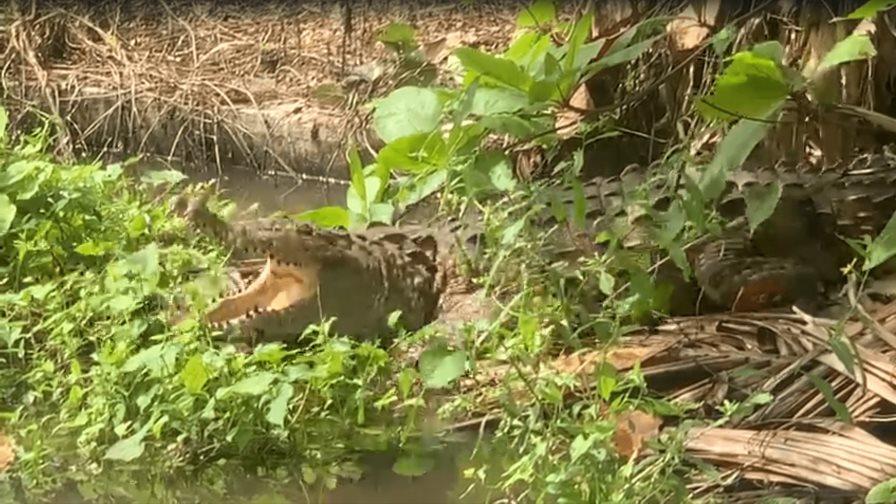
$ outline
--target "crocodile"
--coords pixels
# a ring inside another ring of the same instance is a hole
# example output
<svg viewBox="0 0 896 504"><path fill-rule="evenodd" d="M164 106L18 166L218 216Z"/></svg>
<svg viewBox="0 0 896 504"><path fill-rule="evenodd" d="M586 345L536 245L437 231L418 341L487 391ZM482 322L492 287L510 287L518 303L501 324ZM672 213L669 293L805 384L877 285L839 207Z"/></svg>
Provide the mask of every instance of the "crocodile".
<svg viewBox="0 0 896 504"><path fill-rule="evenodd" d="M400 229L383 226L355 232L321 228L310 223L278 218L267 218L228 224L207 207L209 193L191 199L183 195L174 198L174 211L185 218L194 230L221 240L231 247L234 261L263 258L263 267L249 270L251 281L219 301L205 316L205 320L215 326L239 325L245 332L262 334L265 340L287 341L299 337L307 326L332 319L331 329L336 333L350 335L363 341L393 335L397 324L407 330L417 330L435 319L440 302L447 294L456 294L468 288L468 284L449 274L455 269L455 256L443 253L452 248L447 242L456 236L408 226ZM242 283L247 275L236 275L236 283Z"/></svg>
<svg viewBox="0 0 896 504"><path fill-rule="evenodd" d="M179 198L175 207L196 229L220 238L232 246L235 257L265 257L264 266L250 285L225 298L204 316L214 325L236 324L277 339L295 337L307 326L334 316L332 330L366 340L395 333L390 315L399 310L400 326L416 331L436 319L452 280L454 232L422 226L372 228L358 233L328 229L284 219L263 219L229 225L208 209L204 197L191 200ZM896 209L896 161L887 151L881 154L862 154L846 162L817 169L808 163L778 165L752 170L741 168L728 175L725 189L714 207L725 220L735 220L746 213L745 191L777 182L782 194L772 215L751 234L740 227L684 248L696 281L682 283L683 275L664 270L672 285L697 285L710 305L722 310L752 311L815 299L828 286L842 280L842 269L855 255L842 238L877 236ZM584 185L587 229L564 230L556 213L542 213L537 224L551 227L552 240L571 235L574 246L583 235L592 243L596 232L622 224L633 230L645 229L638 222L669 209L671 201L670 191L657 186L656 178L645 183L647 170L633 167L618 177L592 180ZM646 198L633 197L632 187L647 187ZM569 200L560 200L561 206L573 206ZM461 242L477 234L469 232Z"/></svg>

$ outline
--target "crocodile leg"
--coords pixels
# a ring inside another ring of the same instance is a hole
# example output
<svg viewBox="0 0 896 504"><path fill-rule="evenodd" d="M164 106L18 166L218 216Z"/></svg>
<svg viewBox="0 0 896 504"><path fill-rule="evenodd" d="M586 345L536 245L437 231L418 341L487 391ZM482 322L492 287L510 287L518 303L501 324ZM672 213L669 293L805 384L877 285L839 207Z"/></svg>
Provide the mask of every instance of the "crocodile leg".
<svg viewBox="0 0 896 504"><path fill-rule="evenodd" d="M697 281L709 300L723 308L735 311L759 311L784 305L813 303L818 300L821 289L821 279L815 269L799 260L782 257L765 257L758 255L747 238L723 238L711 242L699 249L694 258L694 268Z"/></svg>
<svg viewBox="0 0 896 504"><path fill-rule="evenodd" d="M175 209L185 216L193 228L213 235L230 245L236 257L268 257L264 270L246 289L224 299L206 315L206 321L218 325L238 324L249 331L261 333L265 339L290 340L300 336L306 327L334 317L332 331L365 340L388 335L393 332L389 325L390 314L400 310L400 325L410 330L418 329L435 318L439 297L438 269L431 255L408 239L402 242L393 236L383 240L374 234L354 233L319 229L312 225L283 220L261 220L246 224L227 224L205 207L205 200L176 201Z"/></svg>

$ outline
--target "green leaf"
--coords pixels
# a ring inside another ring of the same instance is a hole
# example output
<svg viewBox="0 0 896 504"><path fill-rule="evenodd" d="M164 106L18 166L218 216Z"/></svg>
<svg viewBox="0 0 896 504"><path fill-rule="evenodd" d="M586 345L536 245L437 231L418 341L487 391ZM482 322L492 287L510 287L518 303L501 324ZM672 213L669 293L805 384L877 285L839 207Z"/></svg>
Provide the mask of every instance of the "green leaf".
<svg viewBox="0 0 896 504"><path fill-rule="evenodd" d="M435 460L431 457L419 454L404 454L397 459L392 468L393 472L400 475L408 477L417 477L427 474L435 465Z"/></svg>
<svg viewBox="0 0 896 504"><path fill-rule="evenodd" d="M772 56L779 45L775 43L770 46L761 46L759 50L739 52L732 57L732 62L716 80L715 88L712 94L702 99L697 106L698 110L708 118L730 119L735 118L761 118L776 108L789 96L791 86L778 63Z"/></svg>
<svg viewBox="0 0 896 504"><path fill-rule="evenodd" d="M17 212L17 207L9 198L6 194L0 194L0 237L1 237L7 234L11 228L13 222Z"/></svg>
<svg viewBox="0 0 896 504"><path fill-rule="evenodd" d="M639 57L646 51L653 46L656 41L666 35L658 35L619 50L607 55L596 62L589 65L583 71L584 77L580 80L584 81L588 79L604 69L630 62Z"/></svg>
<svg viewBox="0 0 896 504"><path fill-rule="evenodd" d="M490 78L509 87L524 91L528 90L531 80L528 74L514 61L496 56L467 47L456 48L454 54L468 71Z"/></svg>
<svg viewBox="0 0 896 504"><path fill-rule="evenodd" d="M890 218L882 231L872 242L868 247L863 267L863 271L868 271L876 267L885 262L896 254L896 212Z"/></svg>
<svg viewBox="0 0 896 504"><path fill-rule="evenodd" d="M443 107L443 103L438 94L432 89L411 86L407 86L395 90L377 104L373 115L374 127L377 133L383 141L390 143L397 139L411 135L429 133L435 130L439 123Z"/></svg>
<svg viewBox="0 0 896 504"><path fill-rule="evenodd" d="M378 36L378 40L382 42L410 46L414 46L416 39L416 30L411 26L405 23L399 22L392 22L382 29Z"/></svg>
<svg viewBox="0 0 896 504"><path fill-rule="evenodd" d="M819 65L813 73L810 79L814 80L828 71L843 63L871 58L875 56L877 52L869 36L865 34L852 34L838 42L825 55Z"/></svg>
<svg viewBox="0 0 896 504"><path fill-rule="evenodd" d="M181 379L187 391L192 394L196 394L202 391L203 387L207 383L209 376L200 354L195 354L186 363L181 373Z"/></svg>
<svg viewBox="0 0 896 504"><path fill-rule="evenodd" d="M382 148L377 155L377 163L393 172L402 173L419 173L427 171L432 168L440 168L445 166L449 157L448 147L441 135L427 134L418 134L400 138L391 142Z"/></svg>
<svg viewBox="0 0 896 504"><path fill-rule="evenodd" d="M877 484L869 490L865 497L864 504L896 504L896 479L891 479Z"/></svg>
<svg viewBox="0 0 896 504"><path fill-rule="evenodd" d="M532 104L546 102L553 100L559 100L560 96L560 89L556 80L552 79L541 79L533 82L532 83L529 89L528 99Z"/></svg>
<svg viewBox="0 0 896 504"><path fill-rule="evenodd" d="M294 393L294 387L290 384L283 383L280 387L277 395L270 403L266 416L266 420L270 423L279 427L283 427L285 418L288 411L288 404Z"/></svg>
<svg viewBox="0 0 896 504"><path fill-rule="evenodd" d="M314 209L305 211L295 215L292 218L297 221L304 222L311 222L323 228L344 228L348 227L349 221L349 215L346 208L337 206L325 206Z"/></svg>
<svg viewBox="0 0 896 504"><path fill-rule="evenodd" d="M599 286L600 290L603 294L608 296L612 294L614 290L615 284L615 279L612 275L607 272L602 270L599 277Z"/></svg>
<svg viewBox="0 0 896 504"><path fill-rule="evenodd" d="M728 174L734 169L741 166L755 147L765 136L771 124L768 119L777 114L779 108L783 103L782 99L777 106L764 116L762 121L743 119L737 122L719 144L715 154L710 164L700 175L699 187L703 197L709 200L713 200L719 196L724 189Z"/></svg>
<svg viewBox="0 0 896 504"><path fill-rule="evenodd" d="M490 116L498 114L513 113L518 111L529 105L529 100L526 94L518 90L505 88L485 87L479 87L472 99L470 109L470 113L478 116Z"/></svg>
<svg viewBox="0 0 896 504"><path fill-rule="evenodd" d="M870 0L859 7L847 16L848 19L854 19L869 18L875 16L879 12L896 6L896 0Z"/></svg>
<svg viewBox="0 0 896 504"><path fill-rule="evenodd" d="M768 219L773 213L777 205L782 193L782 186L778 181L774 181L766 185L758 185L750 187L746 190L744 195L746 204L746 215L751 232L755 231L761 223Z"/></svg>
<svg viewBox="0 0 896 504"><path fill-rule="evenodd" d="M451 351L443 345L436 345L424 351L420 356L419 365L420 372L426 388L433 389L446 388L465 372L467 357L466 353L462 351Z"/></svg>
<svg viewBox="0 0 896 504"><path fill-rule="evenodd" d="M112 243L106 242L98 243L93 241L89 241L79 245L74 249L76 253L86 256L100 256L113 249L114 245Z"/></svg>
<svg viewBox="0 0 896 504"><path fill-rule="evenodd" d="M261 395L266 392L276 377L272 372L257 372L231 386L219 390L217 394L220 397L228 393L233 393L241 395L256 396Z"/></svg>
<svg viewBox="0 0 896 504"><path fill-rule="evenodd" d="M351 187L356 193L361 202L366 204L369 200L367 194L364 174L362 165L356 148L350 148L348 154L351 182Z"/></svg>
<svg viewBox="0 0 896 504"><path fill-rule="evenodd" d="M104 457L105 459L129 462L138 458L144 453L145 447L143 441L147 431L145 428L140 431L127 438L121 439L110 447L106 452Z"/></svg>
<svg viewBox="0 0 896 504"><path fill-rule="evenodd" d="M813 384L819 391L825 399L827 403L833 410L837 418L842 422L851 424L853 420L847 407L842 402L838 400L831 386L827 381L813 373L808 373L808 377Z"/></svg>
<svg viewBox="0 0 896 504"><path fill-rule="evenodd" d="M524 8L517 18L516 25L519 28L540 27L554 20L556 16L556 10L552 0L536 0L528 6Z"/></svg>

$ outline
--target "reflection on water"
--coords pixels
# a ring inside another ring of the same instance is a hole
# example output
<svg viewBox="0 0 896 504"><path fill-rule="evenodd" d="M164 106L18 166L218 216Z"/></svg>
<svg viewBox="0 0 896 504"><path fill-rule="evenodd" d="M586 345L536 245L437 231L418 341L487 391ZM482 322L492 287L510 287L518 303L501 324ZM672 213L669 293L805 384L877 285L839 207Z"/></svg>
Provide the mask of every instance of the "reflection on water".
<svg viewBox="0 0 896 504"><path fill-rule="evenodd" d="M222 465L195 476L152 473L152 468L110 469L96 476L85 475L81 481L68 484L66 489L47 499L28 498L23 502L54 504L117 504L122 503L181 504L191 503L278 504L474 504L499 501L482 489L467 491L471 481L463 476L466 469L474 471L481 461L494 459L487 445L469 437L463 441L446 443L438 451L427 454L434 463L426 474L414 477L397 475L391 468L397 457L391 453L363 456L360 465L364 474L356 481L342 479L337 488L327 489L322 485L303 482L298 467L290 469L296 474L247 475L245 471L233 465Z"/></svg>
<svg viewBox="0 0 896 504"><path fill-rule="evenodd" d="M255 205L257 212L250 212L246 217L265 216L277 211L284 211L291 214L326 205L334 205L343 206L348 185L343 181L320 181L312 179L299 180L289 177L262 177L253 171L246 169L232 169L220 174L212 172L202 172L180 165L173 165L157 160L146 160L131 166L131 170L137 173L150 170L174 169L187 174L191 182L205 182L217 179L218 188L222 190L224 196L236 202L241 211L249 209Z"/></svg>

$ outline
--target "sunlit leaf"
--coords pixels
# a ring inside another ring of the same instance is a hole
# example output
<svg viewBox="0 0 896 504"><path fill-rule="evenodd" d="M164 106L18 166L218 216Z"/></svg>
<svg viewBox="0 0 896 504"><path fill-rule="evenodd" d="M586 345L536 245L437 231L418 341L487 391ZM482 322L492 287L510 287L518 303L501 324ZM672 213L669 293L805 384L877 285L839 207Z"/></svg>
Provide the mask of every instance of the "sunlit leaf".
<svg viewBox="0 0 896 504"><path fill-rule="evenodd" d="M374 127L381 139L388 143L400 138L415 134L430 133L438 126L443 107L442 101L434 90L411 86L406 86L392 92L377 104L373 115Z"/></svg>
<svg viewBox="0 0 896 504"><path fill-rule="evenodd" d="M17 211L17 207L9 198L6 194L0 194L0 236L6 235L9 231L15 218Z"/></svg>
<svg viewBox="0 0 896 504"><path fill-rule="evenodd" d="M896 6L896 0L870 0L859 7L846 17L850 19L854 19L869 18L875 16L879 12Z"/></svg>
<svg viewBox="0 0 896 504"><path fill-rule="evenodd" d="M531 80L530 76L514 61L493 55L468 47L461 47L454 50L455 55L467 70L492 79L511 88L524 91L528 90Z"/></svg>
<svg viewBox="0 0 896 504"><path fill-rule="evenodd" d="M348 211L344 207L336 206L325 206L314 209L305 211L295 215L291 218L301 222L311 222L323 228L344 228L348 227L349 221Z"/></svg>
<svg viewBox="0 0 896 504"><path fill-rule="evenodd" d="M112 460L116 460L126 462L132 461L140 457L145 451L144 439L146 434L146 430L142 430L130 436L120 440L107 449L104 458Z"/></svg>
<svg viewBox="0 0 896 504"><path fill-rule="evenodd" d="M872 242L867 249L867 253L863 267L863 271L868 271L882 264L891 258L896 254L896 212L890 218L882 231Z"/></svg>
<svg viewBox="0 0 896 504"><path fill-rule="evenodd" d="M288 411L289 402L294 393L293 385L284 383L280 387L277 396L270 402L266 416L266 420L270 423L279 427L283 427L285 418Z"/></svg>
<svg viewBox="0 0 896 504"><path fill-rule="evenodd" d="M877 53L873 43L867 34L852 34L838 42L824 56L811 78L816 79L821 75L839 65L844 63L866 59L874 57Z"/></svg>
<svg viewBox="0 0 896 504"><path fill-rule="evenodd" d="M181 378L185 387L189 393L195 394L201 392L209 377L201 356L202 355L196 354L189 359L185 365L181 373Z"/></svg>
<svg viewBox="0 0 896 504"><path fill-rule="evenodd" d="M219 390L219 396L223 395L226 393L232 393L241 395L256 396L265 393L273 382L277 375L270 372L257 372L229 387Z"/></svg>
<svg viewBox="0 0 896 504"><path fill-rule="evenodd" d="M419 365L420 372L426 387L432 389L444 388L451 384L465 372L467 356L463 350L451 351L443 345L436 345L425 350L420 356Z"/></svg>
<svg viewBox="0 0 896 504"><path fill-rule="evenodd" d="M518 28L540 27L554 20L556 16L556 9L552 0L537 0L522 8L521 13L517 16L516 24Z"/></svg>

